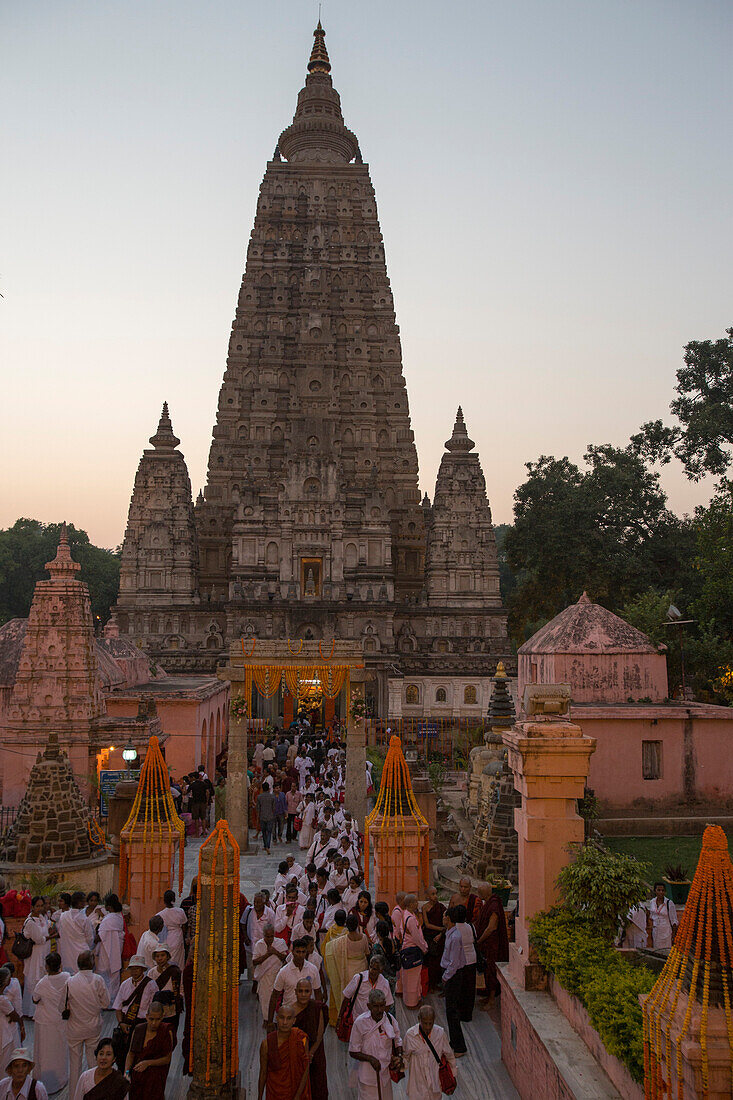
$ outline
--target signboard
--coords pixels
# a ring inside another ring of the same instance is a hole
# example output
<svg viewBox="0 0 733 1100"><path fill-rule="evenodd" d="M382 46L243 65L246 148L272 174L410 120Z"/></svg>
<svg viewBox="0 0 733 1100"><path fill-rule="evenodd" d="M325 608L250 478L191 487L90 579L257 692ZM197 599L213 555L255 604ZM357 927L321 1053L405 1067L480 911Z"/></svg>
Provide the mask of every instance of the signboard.
<svg viewBox="0 0 733 1100"><path fill-rule="evenodd" d="M138 780L140 773L140 769L134 769L130 771L124 770L101 770L99 774L99 794L100 816L107 818L109 811L109 798L114 794L116 787L119 782L127 779L132 780Z"/></svg>

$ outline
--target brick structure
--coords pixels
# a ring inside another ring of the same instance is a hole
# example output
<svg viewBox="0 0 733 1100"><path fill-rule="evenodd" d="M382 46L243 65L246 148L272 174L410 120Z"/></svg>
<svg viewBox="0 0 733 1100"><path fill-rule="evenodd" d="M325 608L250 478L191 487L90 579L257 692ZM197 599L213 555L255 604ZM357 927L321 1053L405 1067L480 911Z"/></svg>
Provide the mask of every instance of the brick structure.
<svg viewBox="0 0 733 1100"><path fill-rule="evenodd" d="M460 414L437 480L435 507L419 500L417 452L411 427L399 336L373 187L355 135L345 126L320 23L293 121L281 135L262 182L235 315L210 452L206 487L194 506L195 532L191 526L187 470L169 431L143 456L136 480L123 551L123 572L117 615L121 630L138 639L170 671L212 670L238 637L344 639L361 642L373 676L365 696L376 714L387 715L393 669L416 676L483 677L498 658L511 656L499 591L496 552L483 474ZM277 716L282 699L260 706L260 716ZM180 571L176 572L176 538L181 540Z"/></svg>
<svg viewBox="0 0 733 1100"><path fill-rule="evenodd" d="M383 769L377 801L365 824L365 866L367 887L369 883L368 867L370 838L373 843L374 876L373 893L375 900L388 902L391 910L398 892L413 893L421 897L430 884L429 823L420 810L413 792L410 774L403 752L400 738L392 735Z"/></svg>
<svg viewBox="0 0 733 1100"><path fill-rule="evenodd" d="M57 734L51 733L46 747L31 770L25 795L21 802L14 822L0 842L0 861L22 864L68 864L72 868L74 863L88 861L105 854L104 838L93 822L66 755L61 751Z"/></svg>
<svg viewBox="0 0 733 1100"><path fill-rule="evenodd" d="M87 795L99 758L113 746L125 745L129 740L142 746L151 734L161 732L157 717L147 712L126 718L110 718L106 711L103 682L110 686L125 681L121 669L95 638L88 586L78 578L79 564L72 559L64 525L55 559L46 565L50 579L38 581L27 621L14 620L0 636L0 665L6 685L4 714L0 726L0 760L2 767L2 800L5 805L18 805L25 794L27 782L38 753L46 746L49 730L53 730L68 760L82 794Z"/></svg>

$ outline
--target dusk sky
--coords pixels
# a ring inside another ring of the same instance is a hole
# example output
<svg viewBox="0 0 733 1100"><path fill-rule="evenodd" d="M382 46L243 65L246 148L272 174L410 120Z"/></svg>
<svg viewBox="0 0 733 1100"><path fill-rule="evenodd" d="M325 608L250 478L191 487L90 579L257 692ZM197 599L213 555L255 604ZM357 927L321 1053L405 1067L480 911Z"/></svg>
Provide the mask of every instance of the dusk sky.
<svg viewBox="0 0 733 1100"><path fill-rule="evenodd" d="M524 462L548 453L579 461L588 442L624 444L643 421L666 416L685 342L720 337L733 322L732 3L728 0L452 0L327 0L322 11L335 88L372 174L395 302L423 491L433 494L436 472L459 402L481 457L495 522L511 521L513 491L525 478ZM0 0L0 294L0 352L3 410L0 527L23 515L54 523L67 518L105 547L121 542L137 463L167 399L196 494L202 488L231 325L261 178L303 83L319 6L307 0L146 0ZM662 476L673 508L680 513L708 500L710 485L689 483L676 464Z"/></svg>

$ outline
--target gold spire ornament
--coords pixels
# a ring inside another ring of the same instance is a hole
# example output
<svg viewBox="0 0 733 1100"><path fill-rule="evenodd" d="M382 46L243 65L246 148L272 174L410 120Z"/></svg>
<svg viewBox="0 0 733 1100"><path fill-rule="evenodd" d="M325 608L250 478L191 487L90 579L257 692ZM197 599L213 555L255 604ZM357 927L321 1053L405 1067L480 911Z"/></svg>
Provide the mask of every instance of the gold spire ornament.
<svg viewBox="0 0 733 1100"><path fill-rule="evenodd" d="M331 70L330 62L325 43L325 32L319 19L317 27L314 32L314 38L315 40L307 68L310 73L322 73L329 74Z"/></svg>

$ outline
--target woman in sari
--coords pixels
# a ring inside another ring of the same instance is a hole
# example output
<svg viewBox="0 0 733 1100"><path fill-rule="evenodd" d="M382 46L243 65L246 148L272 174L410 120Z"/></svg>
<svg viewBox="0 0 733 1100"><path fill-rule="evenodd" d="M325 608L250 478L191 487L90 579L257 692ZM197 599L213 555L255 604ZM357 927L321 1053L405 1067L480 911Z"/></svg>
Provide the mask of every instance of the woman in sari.
<svg viewBox="0 0 733 1100"><path fill-rule="evenodd" d="M44 911L46 907L45 899L39 895L32 899L31 912L24 923L22 933L33 942L32 953L24 962L23 1016L33 1018L35 1010L32 995L36 985L45 974L45 958L49 951L49 923Z"/></svg>
<svg viewBox="0 0 733 1100"><path fill-rule="evenodd" d="M131 1080L130 1100L165 1100L165 1091L173 1047L173 1038L169 1028L163 1021L163 1006L154 999L148 1011L146 1022L139 1023L134 1029L126 1064L126 1073Z"/></svg>
<svg viewBox="0 0 733 1100"><path fill-rule="evenodd" d="M301 822L301 828L298 837L299 849L304 850L309 849L313 840L314 824L316 816L316 808L314 794L307 793L300 808Z"/></svg>
<svg viewBox="0 0 733 1100"><path fill-rule="evenodd" d="M327 1067L323 1040L327 1021L327 1007L321 1002L316 1002L313 997L312 985L308 979L302 979L296 984L295 1026L307 1035L308 1040L309 1072L312 1097L318 1100L328 1100Z"/></svg>
<svg viewBox="0 0 733 1100"><path fill-rule="evenodd" d="M46 956L45 964L46 974L36 984L33 994L33 1001L36 1006L35 1016L34 1051L36 1075L43 1083L51 1095L65 1086L69 1078L69 1051L66 1032L66 1024L62 1016L65 1005L66 991L69 974L61 969L61 956L55 951Z"/></svg>
<svg viewBox="0 0 733 1100"><path fill-rule="evenodd" d="M404 902L404 927L401 951L401 969L403 1000L405 1007L413 1009L419 1005L422 994L421 982L422 978L422 967L427 944L420 926L418 902L416 894L406 894Z"/></svg>
<svg viewBox="0 0 733 1100"><path fill-rule="evenodd" d="M367 936L370 944L373 942L375 936L376 922L376 917L373 910L371 895L368 890L361 890L358 896L356 905L351 910L357 917L361 931Z"/></svg>
<svg viewBox="0 0 733 1100"><path fill-rule="evenodd" d="M121 903L117 894L111 893L105 899L106 914L101 921L97 930L98 941L96 950L97 962L97 971L104 979L110 995L110 1008L112 1006L119 988L122 963L122 949L124 937L124 922Z"/></svg>
<svg viewBox="0 0 733 1100"><path fill-rule="evenodd" d="M440 964L444 943L444 936L443 917L447 908L438 899L437 889L433 886L428 889L428 899L422 906L422 926L423 934L427 943L427 964L430 989L436 989L442 981L442 970Z"/></svg>
<svg viewBox="0 0 733 1100"><path fill-rule="evenodd" d="M337 1021L340 1001L335 992L338 984L338 973L334 959L333 954L337 941L347 933L346 924L346 912L340 908L334 915L334 923L327 932L321 945L324 967L327 975L330 989L329 998L329 1023L335 1027ZM335 1007L337 998L339 1002L339 1006Z"/></svg>
<svg viewBox="0 0 733 1100"><path fill-rule="evenodd" d="M395 991L398 971L400 967L399 953L396 948L391 933L391 925L381 918L376 925L376 937L368 959L379 958L382 965L382 973L388 982L393 996Z"/></svg>
<svg viewBox="0 0 733 1100"><path fill-rule="evenodd" d="M96 1067L86 1070L79 1079L74 1097L69 1100L125 1100L131 1085L115 1066L115 1057L111 1039L105 1038L99 1041L95 1049Z"/></svg>
<svg viewBox="0 0 733 1100"><path fill-rule="evenodd" d="M346 917L346 935L336 939L333 949L333 960L335 979L331 989L337 1020L343 997L343 990L352 978L365 969L369 951L369 942L365 934L360 931L358 916L353 912Z"/></svg>

